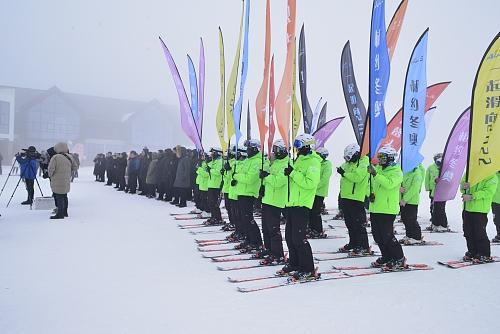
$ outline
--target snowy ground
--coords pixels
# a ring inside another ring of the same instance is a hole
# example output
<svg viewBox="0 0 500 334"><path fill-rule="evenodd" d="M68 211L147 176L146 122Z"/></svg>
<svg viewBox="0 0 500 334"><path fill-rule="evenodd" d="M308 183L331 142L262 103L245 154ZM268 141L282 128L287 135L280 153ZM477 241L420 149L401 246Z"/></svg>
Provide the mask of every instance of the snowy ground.
<svg viewBox="0 0 500 334"><path fill-rule="evenodd" d="M498 323L500 263L455 270L437 266L436 261L461 257L466 248L462 234L427 234L426 239L444 242L444 246L404 248L410 263L426 263L435 267L433 271L399 273L291 286L247 294L237 293L235 284L226 281L228 272L217 271L215 263L201 257L193 238L222 238L224 234L193 235L179 228L169 213L176 211L168 204L118 192L93 181L90 169L83 169L70 194L70 219L51 222L47 211L31 211L19 204L25 197L25 190L20 186L9 208L4 209L17 180L10 180L1 198L0 239L0 334L34 333L39 334L184 333L316 333L321 330L333 333L396 333L482 333L496 328ZM457 200L449 205L448 212L452 228L461 231L460 204ZM336 250L346 239L312 241L313 250ZM234 277L252 276L275 271L275 267L228 273ZM361 265L370 263L370 258L334 262L338 265ZM428 225L427 201L423 201L420 212L422 224ZM327 270L333 262L320 262L320 269ZM500 246L492 246L492 253L500 256ZM42 188L49 194L49 184L43 179ZM329 234L344 234L345 230L337 229ZM489 224L489 236L493 237L493 223ZM331 184L338 184L337 178Z"/></svg>

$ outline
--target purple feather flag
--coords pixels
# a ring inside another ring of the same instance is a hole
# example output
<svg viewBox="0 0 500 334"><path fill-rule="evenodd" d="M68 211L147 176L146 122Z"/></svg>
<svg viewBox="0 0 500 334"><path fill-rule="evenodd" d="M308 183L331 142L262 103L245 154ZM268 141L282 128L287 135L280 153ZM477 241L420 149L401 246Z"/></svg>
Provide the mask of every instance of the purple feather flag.
<svg viewBox="0 0 500 334"><path fill-rule="evenodd" d="M205 61L204 46L202 38L200 38L200 47L199 70L199 74L198 81L199 79L198 90L198 118L196 121L198 131L200 135L200 139L204 137L202 136L203 132L203 113L204 103L205 69Z"/></svg>
<svg viewBox="0 0 500 334"><path fill-rule="evenodd" d="M196 124L194 120L188 98L183 83L176 65L174 60L169 50L166 45L160 37L160 41L169 67L171 72L172 76L178 95L180 107L181 124L182 128L185 133L191 140L195 146L199 150L204 150L198 133Z"/></svg>
<svg viewBox="0 0 500 334"><path fill-rule="evenodd" d="M331 136L340 124L343 121L344 117L340 117L331 120L327 122L320 128L313 133L313 137L315 138L316 142L316 143L315 147L318 148L323 147L326 142Z"/></svg>
<svg viewBox="0 0 500 334"><path fill-rule="evenodd" d="M443 156L442 164L439 179L436 185L434 200L439 202L453 200L457 193L458 189L467 161L470 118L470 106L459 117L450 133Z"/></svg>

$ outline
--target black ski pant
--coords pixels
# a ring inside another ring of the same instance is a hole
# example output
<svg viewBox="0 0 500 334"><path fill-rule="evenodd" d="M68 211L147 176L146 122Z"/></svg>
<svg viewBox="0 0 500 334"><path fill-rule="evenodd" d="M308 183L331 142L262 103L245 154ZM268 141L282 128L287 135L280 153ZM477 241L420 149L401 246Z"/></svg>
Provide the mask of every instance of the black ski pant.
<svg viewBox="0 0 500 334"><path fill-rule="evenodd" d="M338 216L342 218L344 217L344 216L342 205L342 201L343 203L341 196L340 192L339 191L338 198Z"/></svg>
<svg viewBox="0 0 500 334"><path fill-rule="evenodd" d="M310 211L309 220L309 229L315 232L322 234L323 232L323 224L321 214L324 203L324 197L320 196L315 196L315 197L312 208Z"/></svg>
<svg viewBox="0 0 500 334"><path fill-rule="evenodd" d="M238 201L240 212L240 222L242 230L247 239L248 243L253 246L257 247L262 246L263 243L259 227L254 219L253 214L253 207L255 198L251 196L239 196Z"/></svg>
<svg viewBox="0 0 500 334"><path fill-rule="evenodd" d="M34 194L34 184L35 180L33 179L25 179L26 191L27 189L28 196L28 200L29 202L33 202Z"/></svg>
<svg viewBox="0 0 500 334"><path fill-rule="evenodd" d="M393 227L396 215L377 213L371 213L370 216L373 237L379 248L381 252L382 257L384 261L399 260L403 258L404 254L401 246L398 241L395 237L393 231Z"/></svg>
<svg viewBox="0 0 500 334"><path fill-rule="evenodd" d="M220 207L220 189L214 188L209 188L208 191L208 203L211 215L211 217L217 221L217 222L221 222L222 220L221 212Z"/></svg>
<svg viewBox="0 0 500 334"><path fill-rule="evenodd" d="M306 235L309 218L309 209L305 207L291 207L287 209L287 221L285 229L285 239L288 247L289 255L289 264L301 272L314 272L314 264L311 247L307 239Z"/></svg>
<svg viewBox="0 0 500 334"><path fill-rule="evenodd" d="M406 230L406 237L411 238L417 240L421 240L422 236L421 229L417 219L418 209L418 205L407 204L400 207L401 218Z"/></svg>
<svg viewBox="0 0 500 334"><path fill-rule="evenodd" d="M262 228L264 243L265 248L275 257L279 259L280 258L284 257L281 232L280 227L280 223L281 213L282 209L277 207L262 203Z"/></svg>
<svg viewBox="0 0 500 334"><path fill-rule="evenodd" d="M197 184L193 192L193 201L194 199L195 207L199 210L201 210L200 205L200 194L199 187ZM160 196L162 196L162 193L160 193Z"/></svg>
<svg viewBox="0 0 500 334"><path fill-rule="evenodd" d="M433 214L434 202L434 197L430 195L432 194L429 192L430 205L430 209L429 209L431 217L431 221L432 219Z"/></svg>
<svg viewBox="0 0 500 334"><path fill-rule="evenodd" d="M208 203L208 191L205 190L203 191L200 190L200 207L199 209L203 211L208 213L209 212Z"/></svg>
<svg viewBox="0 0 500 334"><path fill-rule="evenodd" d="M183 207L185 207L187 204L187 199L189 194L190 188L175 188L179 199L178 202L179 205Z"/></svg>
<svg viewBox="0 0 500 334"><path fill-rule="evenodd" d="M498 203L492 203L492 207L493 217L494 223L496 227L496 231L497 231L496 235L500 237L500 204Z"/></svg>
<svg viewBox="0 0 500 334"><path fill-rule="evenodd" d="M447 228L448 226L448 222L446 212L446 203L445 201L439 202L433 201L432 218L432 224L436 226L441 226Z"/></svg>
<svg viewBox="0 0 500 334"><path fill-rule="evenodd" d="M368 237L365 225L366 219L366 214L364 204L364 202L357 201L349 199L341 199L342 203L344 218L345 223L348 230L349 238L349 249L358 248L365 249L369 249Z"/></svg>
<svg viewBox="0 0 500 334"><path fill-rule="evenodd" d="M67 216L68 214L68 198L67 194L59 194L53 193L53 195L55 202L57 210L56 216L61 217Z"/></svg>
<svg viewBox="0 0 500 334"><path fill-rule="evenodd" d="M229 195L225 193L225 204L226 208L228 211L229 219L230 223L234 225L235 227L235 232L243 235L240 223L240 214L238 202L237 200L229 199Z"/></svg>
<svg viewBox="0 0 500 334"><path fill-rule="evenodd" d="M464 210L462 213L464 237L466 238L467 248L470 253L474 256L491 256L490 247L490 242L486 231L486 227L488 220L487 213L469 212Z"/></svg>
<svg viewBox="0 0 500 334"><path fill-rule="evenodd" d="M138 174L136 173L130 173L128 179L128 189L130 193L135 194L137 189Z"/></svg>
<svg viewBox="0 0 500 334"><path fill-rule="evenodd" d="M224 203L224 205L226 209L228 215L228 219L230 224L234 225L234 218L232 208L232 203L230 199L227 197L229 197L228 193L223 193ZM196 198L196 193L195 196Z"/></svg>

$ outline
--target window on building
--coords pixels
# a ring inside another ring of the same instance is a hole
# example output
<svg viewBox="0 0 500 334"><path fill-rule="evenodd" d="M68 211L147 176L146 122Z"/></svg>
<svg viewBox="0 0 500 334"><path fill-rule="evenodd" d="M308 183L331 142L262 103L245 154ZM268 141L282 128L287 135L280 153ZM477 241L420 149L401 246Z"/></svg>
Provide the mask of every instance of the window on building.
<svg viewBox="0 0 500 334"><path fill-rule="evenodd" d="M9 134L10 113L10 103L5 101L0 101L0 133L3 134Z"/></svg>

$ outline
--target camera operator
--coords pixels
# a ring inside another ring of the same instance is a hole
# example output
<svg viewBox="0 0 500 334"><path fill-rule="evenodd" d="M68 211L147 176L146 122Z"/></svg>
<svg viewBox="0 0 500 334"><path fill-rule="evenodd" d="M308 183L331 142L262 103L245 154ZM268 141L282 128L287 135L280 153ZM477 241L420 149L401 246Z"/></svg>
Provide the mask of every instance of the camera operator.
<svg viewBox="0 0 500 334"><path fill-rule="evenodd" d="M25 205L32 205L34 196L34 183L37 175L38 165L38 160L42 156L36 150L35 146L31 146L27 149L23 149L23 152L16 154L16 159L20 166L21 172L21 178L24 180L28 194L28 199L20 204Z"/></svg>

